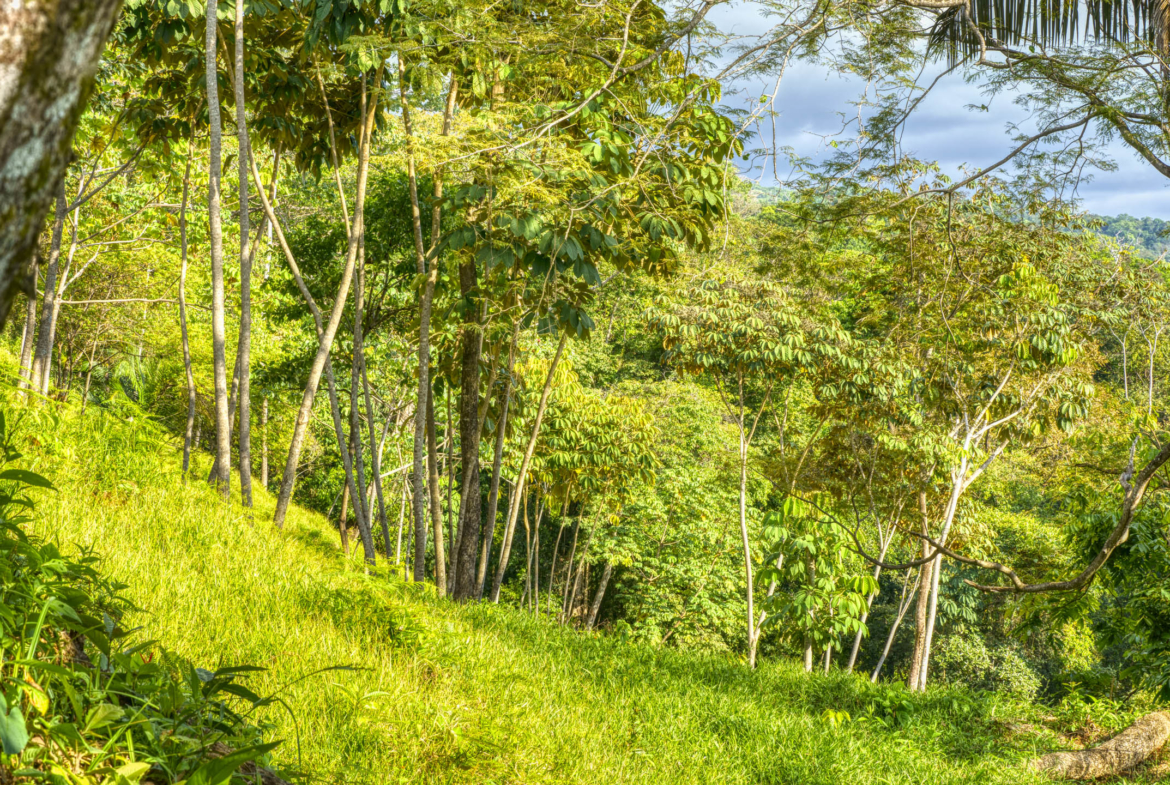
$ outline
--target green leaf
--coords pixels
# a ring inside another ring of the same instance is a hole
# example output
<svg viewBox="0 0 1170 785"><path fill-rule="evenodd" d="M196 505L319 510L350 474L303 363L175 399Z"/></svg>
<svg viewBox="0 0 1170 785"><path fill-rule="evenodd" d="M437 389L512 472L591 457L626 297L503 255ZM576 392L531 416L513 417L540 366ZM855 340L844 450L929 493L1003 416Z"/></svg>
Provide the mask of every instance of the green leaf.
<svg viewBox="0 0 1170 785"><path fill-rule="evenodd" d="M235 771L246 762L251 761L279 746L280 741L243 748L221 758L204 762L187 780L187 785L221 785L228 782Z"/></svg>
<svg viewBox="0 0 1170 785"><path fill-rule="evenodd" d="M2 695L0 698L0 746L5 754L12 755L18 754L23 751L29 739L24 718L18 705L8 709Z"/></svg>
<svg viewBox="0 0 1170 785"><path fill-rule="evenodd" d="M151 768L150 764L143 762L132 762L124 765L115 770L116 775L128 782L133 783L138 782Z"/></svg>
<svg viewBox="0 0 1170 785"><path fill-rule="evenodd" d="M20 469L10 469L0 472L0 480L6 480L19 482L31 486L44 488L52 490L56 490L54 485L50 481L39 474L31 471Z"/></svg>
<svg viewBox="0 0 1170 785"><path fill-rule="evenodd" d="M123 717L125 713L123 709L112 704L99 704L91 709L87 715L84 729L87 731L95 730L105 726Z"/></svg>

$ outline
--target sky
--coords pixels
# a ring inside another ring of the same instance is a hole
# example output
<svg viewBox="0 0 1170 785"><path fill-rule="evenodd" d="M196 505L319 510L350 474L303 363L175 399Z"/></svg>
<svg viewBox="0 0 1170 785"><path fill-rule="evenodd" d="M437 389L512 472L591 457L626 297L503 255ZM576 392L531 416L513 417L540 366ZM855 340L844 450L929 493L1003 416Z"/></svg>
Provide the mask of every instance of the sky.
<svg viewBox="0 0 1170 785"><path fill-rule="evenodd" d="M907 126L902 142L906 152L924 160L938 161L947 174L956 174L964 164L972 171L1002 159L1012 147L1007 121L1021 116L1008 95L998 95L989 112L972 111L966 107L987 102L977 85L967 84L959 73L946 77L919 107ZM777 144L790 146L800 155L815 156L824 152L823 136L840 130L840 112L849 112L864 85L849 81L814 64L795 63L785 75L778 97ZM1081 185L1078 192L1083 209L1096 214L1146 216L1170 220L1170 182L1120 144L1110 151L1118 169L1110 172L1094 171L1092 180ZM722 31L749 34L764 26L758 10L743 0L714 8L710 18ZM770 170L761 185L776 184Z"/></svg>

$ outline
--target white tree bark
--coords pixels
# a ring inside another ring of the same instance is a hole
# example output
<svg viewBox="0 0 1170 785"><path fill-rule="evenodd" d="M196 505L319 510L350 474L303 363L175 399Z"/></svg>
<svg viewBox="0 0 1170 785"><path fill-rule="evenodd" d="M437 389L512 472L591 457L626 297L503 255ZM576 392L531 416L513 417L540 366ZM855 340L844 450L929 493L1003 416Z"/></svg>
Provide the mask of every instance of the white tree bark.
<svg viewBox="0 0 1170 785"><path fill-rule="evenodd" d="M25 276L34 257L45 218L69 159L72 139L92 87L99 59L120 7L120 0L8 0L0 5L0 324L4 323L16 292L27 283Z"/></svg>

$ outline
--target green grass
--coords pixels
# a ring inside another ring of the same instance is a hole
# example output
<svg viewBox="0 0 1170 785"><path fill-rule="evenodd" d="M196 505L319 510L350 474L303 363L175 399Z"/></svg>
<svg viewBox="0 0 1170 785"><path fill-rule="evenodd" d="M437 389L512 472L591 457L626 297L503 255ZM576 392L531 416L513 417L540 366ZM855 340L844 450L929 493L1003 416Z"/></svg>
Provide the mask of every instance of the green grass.
<svg viewBox="0 0 1170 785"><path fill-rule="evenodd" d="M251 663L267 668L250 685L262 695L278 693L285 703L262 710L275 738L287 740L276 755L283 764L304 771L313 782L405 783L1016 783L1037 781L1020 766L1040 737L1007 734L1004 721L1011 704L946 689L931 693L898 719L880 705L903 700L906 693L842 675L808 677L792 662L766 662L753 674L737 659L635 645L612 636L579 634L501 606L456 607L386 574L365 576L358 563L341 556L334 532L322 517L294 508L283 532L271 527L272 497L260 490L253 521L238 505L221 503L203 482L205 462L187 485L180 481L176 444L157 429L91 408L82 419L73 408L36 406L24 417L25 465L55 480L60 490L40 497L35 527L69 547L90 546L105 557L103 569L124 582L141 610L131 615L149 637L206 667ZM851 719L834 727L825 711L847 711ZM359 669L306 675L333 665L351 665Z"/></svg>

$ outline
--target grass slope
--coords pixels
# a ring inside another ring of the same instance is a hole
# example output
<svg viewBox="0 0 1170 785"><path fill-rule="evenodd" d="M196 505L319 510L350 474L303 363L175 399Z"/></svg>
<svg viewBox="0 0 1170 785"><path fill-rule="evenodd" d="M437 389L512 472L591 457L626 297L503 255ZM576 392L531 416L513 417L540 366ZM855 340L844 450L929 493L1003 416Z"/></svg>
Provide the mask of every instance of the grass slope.
<svg viewBox="0 0 1170 785"><path fill-rule="evenodd" d="M43 494L34 525L66 546L92 548L104 556L104 570L127 583L141 610L134 618L153 639L207 667L249 663L267 667L250 685L262 695L278 693L286 705L262 709L275 738L287 739L277 757L320 783L922 783L1022 783L1036 780L1019 766L1036 741L1006 736L995 701L942 690L899 712L904 692L842 675L807 677L791 662L765 662L755 674L735 659L633 645L613 637L581 635L501 606L453 606L386 575L365 576L358 563L344 559L324 518L294 509L283 533L271 527L272 497L259 490L254 521L239 506L222 504L199 478L181 483L175 442L152 425L92 408L85 415L51 404L24 409L25 465L54 479L60 492ZM359 670L305 675L330 665L353 665ZM848 711L852 720L834 725L825 711ZM207 465L201 462L195 477L206 477Z"/></svg>

